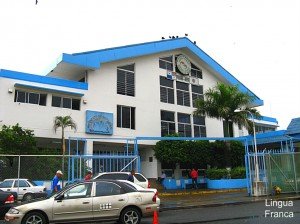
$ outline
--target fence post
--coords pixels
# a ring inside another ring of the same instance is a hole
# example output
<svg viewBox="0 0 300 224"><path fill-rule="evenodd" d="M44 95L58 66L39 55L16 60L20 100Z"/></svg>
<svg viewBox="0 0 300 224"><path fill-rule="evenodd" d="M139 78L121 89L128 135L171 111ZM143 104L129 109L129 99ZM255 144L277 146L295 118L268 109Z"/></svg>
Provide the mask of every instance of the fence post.
<svg viewBox="0 0 300 224"><path fill-rule="evenodd" d="M21 155L19 155L18 158L18 175L17 173L18 182L17 193L19 196L19 185L20 173L21 159Z"/></svg>
<svg viewBox="0 0 300 224"><path fill-rule="evenodd" d="M294 176L295 185L296 193L298 193L298 188L297 179L297 175L296 171L297 173L296 168L295 157L295 153L292 153L293 162Z"/></svg>

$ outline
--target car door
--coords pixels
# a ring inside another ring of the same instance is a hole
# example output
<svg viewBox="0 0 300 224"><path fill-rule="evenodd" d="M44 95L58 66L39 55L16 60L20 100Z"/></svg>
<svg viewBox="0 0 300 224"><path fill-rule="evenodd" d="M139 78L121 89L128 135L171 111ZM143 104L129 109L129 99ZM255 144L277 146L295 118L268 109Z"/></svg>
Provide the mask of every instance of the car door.
<svg viewBox="0 0 300 224"><path fill-rule="evenodd" d="M53 203L53 221L56 222L61 221L74 222L79 221L92 220L93 218L92 204L93 202L91 195L92 185L94 183L82 183L73 186L69 189L56 197Z"/></svg>
<svg viewBox="0 0 300 224"><path fill-rule="evenodd" d="M22 199L24 194L26 194L26 192L30 192L30 186L27 182L26 180L15 180L14 183L12 190L12 191L17 192L18 192L18 198L21 199Z"/></svg>
<svg viewBox="0 0 300 224"><path fill-rule="evenodd" d="M107 181L102 181L100 182L96 182L95 195L93 199L93 211L94 219L97 220L114 219L112 218L118 219L119 216L122 209L126 204L128 200L128 196L121 187L117 184L112 182Z"/></svg>

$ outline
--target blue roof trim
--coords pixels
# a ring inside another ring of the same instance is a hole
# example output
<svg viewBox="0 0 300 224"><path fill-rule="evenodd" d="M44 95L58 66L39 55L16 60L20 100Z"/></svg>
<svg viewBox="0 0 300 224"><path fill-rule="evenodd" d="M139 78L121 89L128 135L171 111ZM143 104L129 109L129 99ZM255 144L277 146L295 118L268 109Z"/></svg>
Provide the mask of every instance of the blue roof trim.
<svg viewBox="0 0 300 224"><path fill-rule="evenodd" d="M0 69L0 77L19 80L32 82L44 84L66 87L77 89L88 90L88 85L87 83L77 82L75 81L58 78L51 77L38 75L13 71L8 70Z"/></svg>
<svg viewBox="0 0 300 224"><path fill-rule="evenodd" d="M85 96L84 95L83 93L79 93L66 91L54 89L42 87L34 86L30 85L26 85L18 83L17 83L13 86L18 87L29 89L38 90L39 90L47 92L58 93L62 94L71 95L79 97Z"/></svg>
<svg viewBox="0 0 300 224"><path fill-rule="evenodd" d="M261 116L259 120L271 122L278 124L278 122L276 118L264 116Z"/></svg>
<svg viewBox="0 0 300 224"><path fill-rule="evenodd" d="M298 118L293 118L287 128L287 134L300 134L300 117Z"/></svg>
<svg viewBox="0 0 300 224"><path fill-rule="evenodd" d="M145 43L125 46L121 47L111 48L101 50L78 53L72 54L63 54L61 60L64 62L95 69L100 68L101 63L119 60L146 55L162 52L178 49L185 48L189 49L193 53L203 61L211 68L225 79L232 85L237 85L239 89L243 92L252 94L255 98L254 103L258 106L263 105L263 101L258 97L238 80L225 69L202 50L188 39L189 38L178 38L166 40Z"/></svg>

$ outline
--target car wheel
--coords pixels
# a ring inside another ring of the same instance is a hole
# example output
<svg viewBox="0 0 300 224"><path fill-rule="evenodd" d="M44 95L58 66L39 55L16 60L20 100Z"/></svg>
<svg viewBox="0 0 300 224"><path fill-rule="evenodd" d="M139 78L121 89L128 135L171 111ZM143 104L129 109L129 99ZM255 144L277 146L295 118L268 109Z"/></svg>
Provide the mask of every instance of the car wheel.
<svg viewBox="0 0 300 224"><path fill-rule="evenodd" d="M34 198L33 194L25 194L23 197L23 201L29 201L33 199Z"/></svg>
<svg viewBox="0 0 300 224"><path fill-rule="evenodd" d="M121 215L120 216L120 223L123 224L139 224L141 220L141 215L139 211L135 208L133 207L129 207L122 211Z"/></svg>
<svg viewBox="0 0 300 224"><path fill-rule="evenodd" d="M28 213L23 219L21 223L24 224L46 224L48 223L44 215L38 212L30 212L32 213Z"/></svg>

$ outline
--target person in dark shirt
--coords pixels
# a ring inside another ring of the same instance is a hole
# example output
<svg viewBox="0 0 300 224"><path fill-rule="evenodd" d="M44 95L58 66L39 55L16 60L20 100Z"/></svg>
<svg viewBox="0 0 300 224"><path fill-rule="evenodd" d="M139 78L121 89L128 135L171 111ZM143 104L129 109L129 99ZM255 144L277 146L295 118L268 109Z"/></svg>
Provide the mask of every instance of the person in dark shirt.
<svg viewBox="0 0 300 224"><path fill-rule="evenodd" d="M127 180L133 182L134 182L134 180L135 170L131 170L131 173L129 175Z"/></svg>

